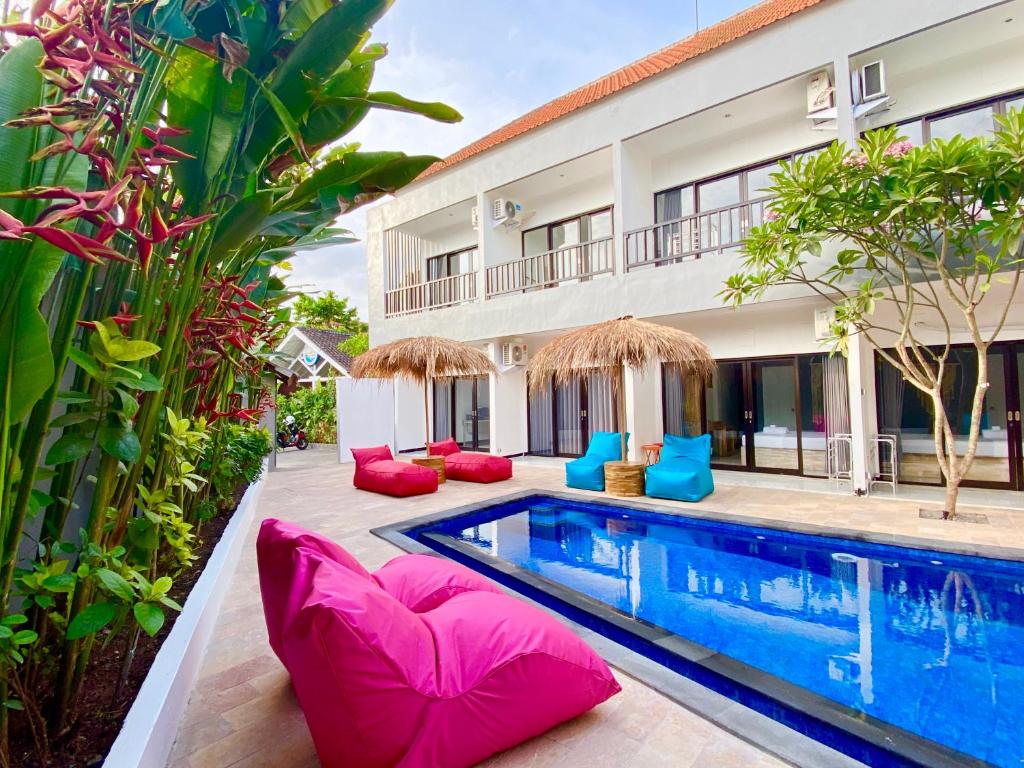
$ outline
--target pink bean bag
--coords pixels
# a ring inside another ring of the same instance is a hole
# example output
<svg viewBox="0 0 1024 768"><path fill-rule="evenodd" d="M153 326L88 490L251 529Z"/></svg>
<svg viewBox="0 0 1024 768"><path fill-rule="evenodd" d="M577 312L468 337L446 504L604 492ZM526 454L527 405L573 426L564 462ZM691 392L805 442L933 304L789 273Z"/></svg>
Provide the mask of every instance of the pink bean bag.
<svg viewBox="0 0 1024 768"><path fill-rule="evenodd" d="M552 617L501 592L475 572L434 556L400 555L371 576L342 548L299 527L268 519L262 524L257 544L261 591L272 645L289 672L323 766L329 768L470 766L586 711L621 690L607 666L581 639Z"/></svg>
<svg viewBox="0 0 1024 768"><path fill-rule="evenodd" d="M351 449L356 465L353 481L355 487L360 489L397 497L404 497L435 492L438 487L438 477L436 472L428 468L405 462L394 461L389 447L385 445L366 449Z"/></svg>
<svg viewBox="0 0 1024 768"><path fill-rule="evenodd" d="M445 455L445 473L447 479L484 483L490 483L510 479L512 475L512 461L505 457L489 454L473 452L463 452L452 437L447 440L430 444L430 455Z"/></svg>

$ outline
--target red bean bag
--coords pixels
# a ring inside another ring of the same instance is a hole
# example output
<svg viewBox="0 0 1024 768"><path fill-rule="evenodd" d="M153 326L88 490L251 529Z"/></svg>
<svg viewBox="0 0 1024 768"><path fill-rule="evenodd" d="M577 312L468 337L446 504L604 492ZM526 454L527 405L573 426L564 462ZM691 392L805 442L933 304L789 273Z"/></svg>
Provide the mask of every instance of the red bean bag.
<svg viewBox="0 0 1024 768"><path fill-rule="evenodd" d="M356 465L353 481L355 487L361 489L397 497L404 497L435 492L438 487L438 476L434 470L405 462L394 461L389 447L385 445L366 449L351 449Z"/></svg>
<svg viewBox="0 0 1024 768"><path fill-rule="evenodd" d="M322 764L328 768L419 768L471 766L586 711L621 690L606 664L579 638L551 616L496 589L475 574L434 556L402 556L369 577L331 543L309 544L314 535L276 520L265 520L257 544L261 589L269 631L279 639L279 656L289 672ZM405 600L414 600L425 610L416 613Z"/></svg>
<svg viewBox="0 0 1024 768"><path fill-rule="evenodd" d="M445 455L445 473L447 479L458 480L481 483L490 483L510 479L512 475L512 460L501 456L474 452L463 452L452 437L444 441L430 444L430 455Z"/></svg>

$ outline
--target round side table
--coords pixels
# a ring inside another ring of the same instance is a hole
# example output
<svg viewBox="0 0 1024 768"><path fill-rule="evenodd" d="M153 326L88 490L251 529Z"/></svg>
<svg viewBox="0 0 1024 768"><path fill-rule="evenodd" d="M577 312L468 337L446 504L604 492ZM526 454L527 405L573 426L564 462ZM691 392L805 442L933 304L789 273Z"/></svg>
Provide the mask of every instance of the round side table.
<svg viewBox="0 0 1024 768"><path fill-rule="evenodd" d="M415 457L410 461L414 464L432 469L437 473L439 485L446 482L445 469L445 460L444 456L427 456L425 457Z"/></svg>
<svg viewBox="0 0 1024 768"><path fill-rule="evenodd" d="M645 484L644 480L645 466L644 462L612 461L604 463L605 485L605 492L611 496L624 497L637 497L645 495Z"/></svg>
<svg viewBox="0 0 1024 768"><path fill-rule="evenodd" d="M647 465L657 464L660 460L660 454L664 443L650 443L639 446L644 453Z"/></svg>

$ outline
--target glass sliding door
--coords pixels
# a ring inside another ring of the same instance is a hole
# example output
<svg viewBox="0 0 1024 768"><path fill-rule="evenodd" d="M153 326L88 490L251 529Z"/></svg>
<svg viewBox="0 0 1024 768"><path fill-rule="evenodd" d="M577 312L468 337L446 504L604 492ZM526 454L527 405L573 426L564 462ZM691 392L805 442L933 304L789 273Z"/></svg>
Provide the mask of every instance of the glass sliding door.
<svg viewBox="0 0 1024 768"><path fill-rule="evenodd" d="M799 355L788 357L719 361L710 382L704 387L669 366L662 366L663 425L665 433L689 436L707 433L711 436L713 466L719 468L781 473L800 473L817 476L825 476L827 436L849 430L849 407L846 391L844 362L840 360L831 361L824 355Z"/></svg>
<svg viewBox="0 0 1024 768"><path fill-rule="evenodd" d="M490 445L489 392L489 377L469 377L450 380L434 380L433 385L433 403L434 413L433 440L440 441L451 437L465 450L488 450Z"/></svg>
<svg viewBox="0 0 1024 768"><path fill-rule="evenodd" d="M707 414L706 421L712 444L712 463L725 468L747 468L749 463L746 449L749 444L748 430L745 362L720 362L705 392Z"/></svg>
<svg viewBox="0 0 1024 768"><path fill-rule="evenodd" d="M561 456L581 456L585 452L584 439L584 429L586 414L583 405L582 387L577 379L567 384L555 386L554 406L555 416L555 433L557 453Z"/></svg>
<svg viewBox="0 0 1024 768"><path fill-rule="evenodd" d="M753 449L752 466L762 469L797 472L800 468L800 432L797 421L797 381L794 360L790 359L756 361L749 363L752 391L752 441Z"/></svg>
<svg viewBox="0 0 1024 768"><path fill-rule="evenodd" d="M663 365L662 400L664 419L664 433L688 437L697 436L705 432L703 424L703 389L698 378L683 373L677 366Z"/></svg>
<svg viewBox="0 0 1024 768"><path fill-rule="evenodd" d="M1020 345L996 344L986 353L989 386L984 399L977 450L974 461L962 482L966 485L1001 488L1022 488L1020 464L1020 425L1016 415L1020 408ZM944 482L935 452L934 431L934 406L930 396L906 382L898 370L876 355L876 376L879 432L896 436L900 480L909 483L940 484ZM974 347L956 347L950 351L941 388L941 398L952 432L957 455L962 457L967 449L974 393L978 377L978 360Z"/></svg>
<svg viewBox="0 0 1024 768"><path fill-rule="evenodd" d="M539 391L531 391L528 397L529 449L530 454L578 457L585 453L593 433L599 431L616 431L617 418L611 378L605 373L594 373L555 387L550 380Z"/></svg>
<svg viewBox="0 0 1024 768"><path fill-rule="evenodd" d="M550 456L555 456L554 434L552 417L553 411L553 390L551 380L547 379L543 387L535 390L530 388L528 396L528 452L535 455Z"/></svg>

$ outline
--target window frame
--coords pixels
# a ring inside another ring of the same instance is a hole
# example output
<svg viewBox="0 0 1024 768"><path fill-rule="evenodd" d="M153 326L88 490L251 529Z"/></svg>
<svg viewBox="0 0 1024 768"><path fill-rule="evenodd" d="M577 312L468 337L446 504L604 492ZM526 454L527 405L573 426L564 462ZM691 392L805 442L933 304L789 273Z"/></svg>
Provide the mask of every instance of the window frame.
<svg viewBox="0 0 1024 768"><path fill-rule="evenodd" d="M582 238L582 219L603 213L608 213L611 220L611 231L610 238L614 239L615 235L614 228L614 205L607 205L557 220L522 230L521 234L520 251L522 258L526 258L525 238L527 234L546 229L546 250L541 254L535 254L531 256L543 255L543 253L549 253L554 250L552 243L553 228L575 221L580 222ZM592 241L581 239L580 244ZM563 247L577 247L575 245Z"/></svg>
<svg viewBox="0 0 1024 768"><path fill-rule="evenodd" d="M425 264L425 282L431 282L459 275L472 274L475 270L475 265L467 272L460 272L452 274L451 270L452 260L457 257L467 253L471 253L478 250L478 245L472 245L466 247L427 257ZM430 277L431 273L431 264L439 261L443 260L445 274L437 277Z"/></svg>
<svg viewBox="0 0 1024 768"><path fill-rule="evenodd" d="M1006 114L1008 103L1017 99L1024 98L1024 90L1017 90L948 107L880 125L861 132L861 136L872 131L890 127L898 127L914 123L920 124L921 129L922 143L928 143L931 139L931 123L943 119L987 107L993 107L993 132L997 127L994 117Z"/></svg>

